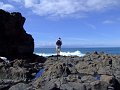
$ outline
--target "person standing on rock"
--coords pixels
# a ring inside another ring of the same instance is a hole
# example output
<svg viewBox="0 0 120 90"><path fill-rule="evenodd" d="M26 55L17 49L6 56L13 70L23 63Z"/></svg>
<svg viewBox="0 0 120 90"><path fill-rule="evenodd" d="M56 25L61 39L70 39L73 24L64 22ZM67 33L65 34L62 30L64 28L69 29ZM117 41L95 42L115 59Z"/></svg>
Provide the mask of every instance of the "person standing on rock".
<svg viewBox="0 0 120 90"><path fill-rule="evenodd" d="M60 55L62 42L61 38L59 38L56 42L56 48L57 56L59 56Z"/></svg>
<svg viewBox="0 0 120 90"><path fill-rule="evenodd" d="M110 67L112 67L112 59L110 57L109 62Z"/></svg>

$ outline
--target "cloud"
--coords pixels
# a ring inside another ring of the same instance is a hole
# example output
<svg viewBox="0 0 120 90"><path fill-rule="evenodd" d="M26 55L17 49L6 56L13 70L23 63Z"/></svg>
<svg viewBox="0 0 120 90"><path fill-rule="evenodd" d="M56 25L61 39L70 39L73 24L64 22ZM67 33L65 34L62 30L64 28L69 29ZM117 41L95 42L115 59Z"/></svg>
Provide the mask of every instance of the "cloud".
<svg viewBox="0 0 120 90"><path fill-rule="evenodd" d="M17 2L21 2L23 0L13 0L11 1ZM12 0L8 0L10 1Z"/></svg>
<svg viewBox="0 0 120 90"><path fill-rule="evenodd" d="M103 24L116 24L120 22L120 17L113 17L115 18L105 20L101 23Z"/></svg>
<svg viewBox="0 0 120 90"><path fill-rule="evenodd" d="M6 4L2 2L0 2L0 9L3 9L9 11L16 9L15 8L14 6L10 4Z"/></svg>
<svg viewBox="0 0 120 90"><path fill-rule="evenodd" d="M116 22L111 20L110 20L106 20L101 23L106 24L112 24Z"/></svg>
<svg viewBox="0 0 120 90"><path fill-rule="evenodd" d="M19 2L23 3L23 4L25 8L29 8L35 13L41 16L54 16L63 17L70 16L75 14L76 16L76 14L81 15L81 14L93 11L103 11L107 9L114 8L114 6L118 6L120 5L120 1L118 0L11 0L17 2L21 3Z"/></svg>

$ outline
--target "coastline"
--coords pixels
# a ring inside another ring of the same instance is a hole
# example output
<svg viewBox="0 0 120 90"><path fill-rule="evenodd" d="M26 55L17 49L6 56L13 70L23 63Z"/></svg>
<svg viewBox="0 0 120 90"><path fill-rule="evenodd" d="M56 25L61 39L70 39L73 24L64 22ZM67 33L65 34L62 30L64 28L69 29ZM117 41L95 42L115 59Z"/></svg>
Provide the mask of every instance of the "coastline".
<svg viewBox="0 0 120 90"><path fill-rule="evenodd" d="M9 64L4 64L2 61L0 64L2 68L0 70L0 75L3 74L4 78L1 78L3 82L1 82L2 87L0 87L1 88L5 86L5 81L9 87L9 90L13 90L10 88L15 88L15 87L20 89L19 85L24 85L23 90L27 90L31 89L38 90L53 90L53 88L56 88L60 90L70 90L74 88L74 89L79 90L81 87L81 90L90 90L88 89L95 90L107 90L107 86L108 88L110 85L110 80L114 80L112 82L114 85L115 90L119 90L120 89L119 85L120 79L120 75L119 71L120 67L120 56L118 55L111 55L103 53L93 52L94 53L89 53L82 57L74 56L58 56L60 57L55 56L51 56L47 57L45 62L43 63L38 62L30 63L25 63L25 61L23 60L14 60L14 62L11 61ZM16 70L19 72L12 71L8 73L4 71L2 72L6 66L8 71L12 69L10 68L14 68L11 70ZM38 75L36 79L35 76L39 71L39 70L43 69L44 67L44 71L40 72L42 73ZM108 60L112 60L112 67L111 65ZM23 76L23 77L17 75L17 73ZM20 70L22 70L23 73L22 74ZM10 84L11 81L14 84ZM7 77L4 76L6 73ZM11 78L11 75L15 75L13 76ZM35 78L35 79L33 81L33 78ZM36 71L36 72L33 71L37 70ZM29 73L29 74L27 73L28 71Z"/></svg>
<svg viewBox="0 0 120 90"><path fill-rule="evenodd" d="M72 56L76 55L77 56L82 56L86 54L87 53L91 53L95 51L99 52L100 53L104 52L105 53L113 55L120 55L120 47L107 47L101 48L103 47L97 48L99 47L95 48L96 47L92 48L87 48L89 47L85 48L66 48L62 47L61 54L61 55L66 56L74 55ZM54 48L35 48L34 51L34 53L41 56L42 55L43 56L47 56L56 55L56 49Z"/></svg>
<svg viewBox="0 0 120 90"><path fill-rule="evenodd" d="M16 12L10 13L0 9L0 33L0 65L0 90L110 90L111 88L115 90L120 90L120 55L112 55L106 52L98 53L100 52L95 52L91 51L80 57L75 54L76 52L70 53L73 51L68 52L66 56L64 56L65 53L66 55L66 51L64 52L63 56L57 56L53 54L50 54L53 56L45 57L34 54L34 41L33 37L24 30L23 26L26 19L20 14L22 13ZM77 54L81 55L81 49L77 51L77 53ZM119 51L118 49L115 51ZM92 49L95 51L97 50Z"/></svg>

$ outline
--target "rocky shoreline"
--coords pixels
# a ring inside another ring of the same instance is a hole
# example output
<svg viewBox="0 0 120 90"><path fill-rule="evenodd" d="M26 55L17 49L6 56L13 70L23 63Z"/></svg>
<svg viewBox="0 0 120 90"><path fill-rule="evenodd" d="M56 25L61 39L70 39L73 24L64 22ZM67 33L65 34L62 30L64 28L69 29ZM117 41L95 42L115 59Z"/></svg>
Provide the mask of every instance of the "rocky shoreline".
<svg viewBox="0 0 120 90"><path fill-rule="evenodd" d="M120 90L120 56L116 55L112 55L101 53L93 52L95 53L89 53L82 57L74 56L62 56L56 57L58 56L53 56L47 57L45 62L43 63L38 62L30 63L24 61L26 60L19 60L15 59L14 61L10 61L10 63L0 62L0 80L1 78L0 86L0 90ZM44 68L44 71L40 77L35 78L35 76L39 71L39 70L43 68ZM112 65L110 62L112 59Z"/></svg>
<svg viewBox="0 0 120 90"><path fill-rule="evenodd" d="M63 56L56 58L58 57L48 57L45 63L45 67L44 65L45 70L42 76L32 83L37 88L39 88L36 90L53 90L53 88L59 88L59 90L113 90L113 89L107 89L108 88L114 88L114 89L115 90L120 90L120 83L119 85L120 79L120 56L109 55L107 54L94 52L94 53L87 54L83 57L71 56L67 57ZM112 63L111 65L111 61L112 59Z"/></svg>
<svg viewBox="0 0 120 90"><path fill-rule="evenodd" d="M42 68L43 68L44 63L42 61L40 64L40 61L38 62L29 62L26 60L20 59L16 59L12 61L8 62L10 63L3 61L5 60L0 59L0 90L9 90L7 89L14 85L21 83L26 83L26 84L30 82L34 77L37 72ZM43 57L43 60L47 59ZM42 59L38 59L40 60L41 60ZM16 90L15 88L14 90Z"/></svg>
<svg viewBox="0 0 120 90"><path fill-rule="evenodd" d="M25 17L22 16L21 13L17 12L10 13L0 9L0 90L120 90L120 56L118 55L111 55L103 53L94 52L92 53L88 53L84 56L83 57L73 56L55 56L45 57L39 56L34 54L34 40L30 34L27 34L23 27L25 21Z"/></svg>

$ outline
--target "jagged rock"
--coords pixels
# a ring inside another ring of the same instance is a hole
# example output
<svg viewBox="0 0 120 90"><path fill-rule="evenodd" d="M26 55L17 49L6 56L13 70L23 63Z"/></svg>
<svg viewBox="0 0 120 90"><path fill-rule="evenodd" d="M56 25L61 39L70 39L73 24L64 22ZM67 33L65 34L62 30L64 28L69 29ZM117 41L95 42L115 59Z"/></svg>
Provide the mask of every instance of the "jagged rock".
<svg viewBox="0 0 120 90"><path fill-rule="evenodd" d="M95 81L95 78L93 76L89 75L89 76L86 75L82 77L81 80L83 82L91 82Z"/></svg>
<svg viewBox="0 0 120 90"><path fill-rule="evenodd" d="M37 89L43 90L41 89L46 88L46 90L48 90L55 87L53 86L56 84L58 89L65 90L107 90L108 86L109 88L109 83L112 78L115 77L116 81L115 81L114 85L118 87L118 88L114 90L119 90L119 82L116 82L119 81L120 69L120 62L117 60L120 58L119 56L115 56L102 53L90 53L83 57L68 57L60 56L58 61L57 58L53 56L47 58L47 60L45 63L45 67L44 65L45 70L41 77L40 77L34 81L32 85ZM69 69L70 73L64 76L64 70L66 66ZM109 60L110 59L112 59L112 66L110 65ZM49 89L45 87L49 86Z"/></svg>
<svg viewBox="0 0 120 90"><path fill-rule="evenodd" d="M100 86L101 88L100 81L95 81L90 83L91 85L91 89L94 90L101 90Z"/></svg>
<svg viewBox="0 0 120 90"><path fill-rule="evenodd" d="M0 80L0 90L7 90L12 86L21 82L22 81L18 81L7 79L3 79L5 80Z"/></svg>
<svg viewBox="0 0 120 90"><path fill-rule="evenodd" d="M15 85L14 85L7 90L28 90L27 87L28 89L28 85L23 83L19 83Z"/></svg>
<svg viewBox="0 0 120 90"><path fill-rule="evenodd" d="M70 75L67 77L67 81L72 82L77 82L79 80L77 75L73 74L74 75Z"/></svg>
<svg viewBox="0 0 120 90"><path fill-rule="evenodd" d="M58 60L57 57L54 56L48 57L45 63L29 63L26 61L22 60L18 60L10 61L10 63L9 64L2 62L0 62L0 78L3 77L2 79L6 77L15 81L20 81L20 80L24 81L24 80L20 75L20 74L23 75L25 74L27 81L30 81L36 73L41 69L40 67L44 68L44 71L41 76L33 80L27 88L24 89L27 90L70 90L108 90L108 88L114 88L114 90L120 90L120 81L119 83L120 77L120 56L116 56L104 54L102 54L96 53L98 54L89 53L88 56L87 55L83 57L68 57L60 56ZM1 84L0 82L1 87L0 85L1 88L7 88L12 86L8 84ZM110 59L112 59L112 66L110 65L109 60ZM13 88L15 85L15 88L19 88L19 86L12 84ZM89 60L85 57L89 57L92 60ZM103 57L104 55L104 59ZM18 74L18 78L17 76Z"/></svg>
<svg viewBox="0 0 120 90"><path fill-rule="evenodd" d="M23 27L25 21L25 17L22 16L21 13L17 12L10 13L5 11L1 9L0 10L0 56L3 56L11 58L12 57L18 56L31 54L32 56L34 49L34 40L30 34L27 34Z"/></svg>
<svg viewBox="0 0 120 90"><path fill-rule="evenodd" d="M69 82L66 84L61 85L60 89L63 90L86 90L85 85L84 85L80 83L73 82Z"/></svg>
<svg viewBox="0 0 120 90"><path fill-rule="evenodd" d="M21 59L21 60L16 59L12 61L8 64L7 64L3 62L0 63L0 78L1 80L8 79L16 81L31 81L34 77L37 72L44 66L40 64L38 66L38 62L37 64L35 63L29 63L24 60Z"/></svg>

